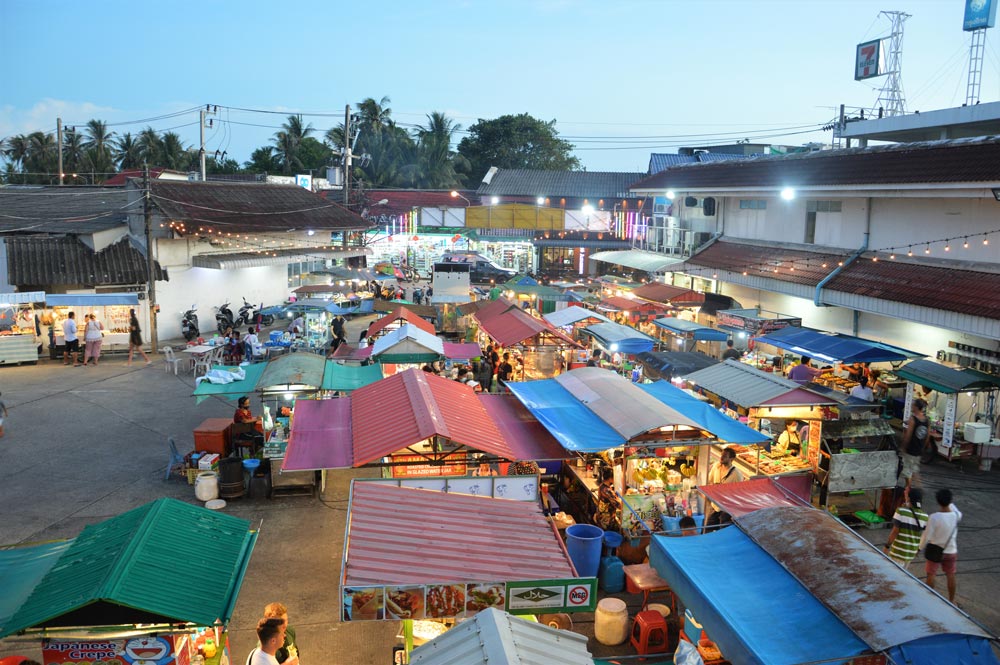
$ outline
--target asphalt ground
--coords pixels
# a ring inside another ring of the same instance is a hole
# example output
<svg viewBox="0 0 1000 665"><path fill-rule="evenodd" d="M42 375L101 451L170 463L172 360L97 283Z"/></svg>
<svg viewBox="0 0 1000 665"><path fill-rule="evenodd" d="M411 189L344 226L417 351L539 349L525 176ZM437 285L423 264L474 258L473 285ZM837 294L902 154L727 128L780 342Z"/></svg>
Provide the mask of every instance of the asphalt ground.
<svg viewBox="0 0 1000 665"><path fill-rule="evenodd" d="M173 437L182 453L193 449L193 429L207 417L232 417L234 404L214 399L195 406L192 375L167 373L160 357L149 367L140 362L128 368L122 355L104 355L99 367L75 368L44 359L37 366L0 367L0 392L10 412L0 444L4 454L0 477L0 544L28 544L76 536L83 528L165 495L200 506L191 487L180 475L163 480L168 456L167 437ZM388 664L400 625L392 622L341 623L338 618L338 589L350 479L373 474L371 470L330 472L326 490L316 497L296 496L230 501L224 511L249 520L261 532L230 626L231 660L241 664L255 644L254 628L266 603L279 600L288 606L292 625L296 627L305 665ZM997 549L1000 521L996 507L1000 496L1000 469L982 473L973 462L951 463L940 460L922 469L922 482L930 496L939 487L951 487L964 518L959 531L958 605L995 634L1000 632L1000 554ZM596 657L632 653L628 646L606 647L593 640L593 614L578 614L573 617L575 629L590 636L590 650ZM0 640L0 658L18 653L41 661L38 641ZM347 339L353 339L374 317L363 317L347 322ZM876 546L885 543L889 530L860 530ZM850 499L860 507L871 507L875 494ZM639 597L624 594L632 614L639 608ZM922 564L913 563L909 571L922 579ZM192 570L192 585L209 571ZM847 498L833 497L843 512Z"/></svg>

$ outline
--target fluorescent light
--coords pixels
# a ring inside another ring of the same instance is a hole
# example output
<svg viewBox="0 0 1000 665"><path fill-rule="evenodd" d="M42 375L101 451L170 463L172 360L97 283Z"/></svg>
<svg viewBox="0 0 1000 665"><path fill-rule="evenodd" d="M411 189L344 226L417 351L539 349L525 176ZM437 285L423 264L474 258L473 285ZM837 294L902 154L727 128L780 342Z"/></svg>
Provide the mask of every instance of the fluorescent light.
<svg viewBox="0 0 1000 665"><path fill-rule="evenodd" d="M791 200L795 198L795 191L791 188L784 188L780 194L781 198L787 201Z"/></svg>

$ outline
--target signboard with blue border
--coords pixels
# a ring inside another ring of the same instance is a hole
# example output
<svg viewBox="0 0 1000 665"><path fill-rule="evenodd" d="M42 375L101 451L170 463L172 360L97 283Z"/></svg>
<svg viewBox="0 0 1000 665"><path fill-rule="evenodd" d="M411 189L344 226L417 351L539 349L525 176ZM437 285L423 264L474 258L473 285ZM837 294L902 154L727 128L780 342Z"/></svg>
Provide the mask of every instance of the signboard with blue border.
<svg viewBox="0 0 1000 665"><path fill-rule="evenodd" d="M972 31L984 28L991 28L995 26L997 9L998 4L997 0L966 0L963 24L963 31Z"/></svg>

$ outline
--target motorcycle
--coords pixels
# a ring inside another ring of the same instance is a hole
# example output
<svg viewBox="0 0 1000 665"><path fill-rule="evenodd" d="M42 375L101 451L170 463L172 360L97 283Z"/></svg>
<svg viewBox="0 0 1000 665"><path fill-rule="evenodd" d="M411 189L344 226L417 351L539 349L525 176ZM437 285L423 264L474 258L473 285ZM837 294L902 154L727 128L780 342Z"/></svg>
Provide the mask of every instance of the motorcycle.
<svg viewBox="0 0 1000 665"><path fill-rule="evenodd" d="M244 297L244 303L237 316L236 326L241 327L245 325L255 325L259 321L260 325L265 326L273 325L275 319L273 315L264 313L261 307L254 305L256 304L248 303Z"/></svg>
<svg viewBox="0 0 1000 665"><path fill-rule="evenodd" d="M193 307L182 314L181 329L182 334L186 341L190 341L195 339L200 336L198 317L196 313L197 309L197 305L191 305Z"/></svg>
<svg viewBox="0 0 1000 665"><path fill-rule="evenodd" d="M219 333L222 334L228 329L234 327L234 317L227 301L221 306L219 306L215 316Z"/></svg>

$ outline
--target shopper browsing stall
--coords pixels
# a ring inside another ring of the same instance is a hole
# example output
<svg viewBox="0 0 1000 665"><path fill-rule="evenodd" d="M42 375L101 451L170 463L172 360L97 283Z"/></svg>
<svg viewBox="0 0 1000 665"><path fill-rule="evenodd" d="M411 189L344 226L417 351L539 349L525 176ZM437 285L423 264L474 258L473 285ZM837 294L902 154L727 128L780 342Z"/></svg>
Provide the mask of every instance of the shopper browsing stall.
<svg viewBox="0 0 1000 665"><path fill-rule="evenodd" d="M614 487L614 471L610 467L602 470L601 481L597 493L597 511L595 515L595 523L604 530L620 530L622 503Z"/></svg>
<svg viewBox="0 0 1000 665"><path fill-rule="evenodd" d="M927 559L925 570L927 576L926 583L931 589L935 589L935 579L939 568L946 574L948 599L954 604L956 594L957 544L957 527L963 516L952 501L953 495L950 489L945 488L937 491L935 496L939 511L929 516L924 536L925 554ZM936 561L930 550L932 545L939 547L940 557Z"/></svg>
<svg viewBox="0 0 1000 665"><path fill-rule="evenodd" d="M248 396L243 396L238 401L238 406L234 415L234 423L250 423L256 420L252 414L250 407L250 400Z"/></svg>
<svg viewBox="0 0 1000 665"><path fill-rule="evenodd" d="M82 365L78 361L79 345L79 341L77 333L77 325L75 319L75 312L68 312L67 318L62 324L65 342L64 359L64 365L70 365L69 359L72 357L72 364L74 367Z"/></svg>
<svg viewBox="0 0 1000 665"><path fill-rule="evenodd" d="M89 361L93 361L94 366L98 365L103 339L103 334L104 326L97 318L95 314L92 313L85 316L85 328L84 339L85 347L83 363L85 367Z"/></svg>
<svg viewBox="0 0 1000 665"><path fill-rule="evenodd" d="M710 470L707 484L716 484L742 482L744 478L741 472L735 468L734 464L736 457L736 451L731 448L725 448L721 454L720 460ZM731 523L733 517L728 513L722 510L712 502L708 502L706 510L705 528L706 532L710 527L717 527Z"/></svg>

